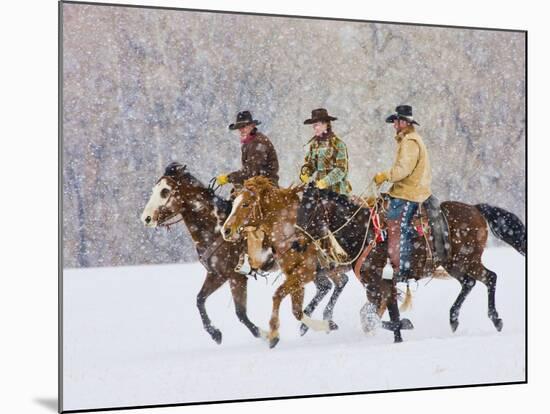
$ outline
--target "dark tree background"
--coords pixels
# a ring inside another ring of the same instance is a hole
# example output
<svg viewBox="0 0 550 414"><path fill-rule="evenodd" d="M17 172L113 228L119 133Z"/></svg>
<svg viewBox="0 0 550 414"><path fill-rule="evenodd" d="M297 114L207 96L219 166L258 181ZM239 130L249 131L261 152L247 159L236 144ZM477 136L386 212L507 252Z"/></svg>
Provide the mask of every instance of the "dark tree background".
<svg viewBox="0 0 550 414"><path fill-rule="evenodd" d="M441 200L452 199L470 203L489 202L525 217L525 35L521 33L286 18L63 4L63 230L65 267L109 266L196 261L192 242L183 225L169 233L144 228L139 219L152 187L170 161L180 161L204 183L215 175L239 168L240 154L238 138L226 128L239 110L248 109L262 122L261 130L271 138L279 154L282 186L296 182L306 143L312 134L311 128L302 124L314 108L323 106L340 119L334 123L335 132L347 143L350 154L350 174L355 193L361 193L377 170L389 168L394 156L393 128L383 122L398 104L412 104L431 157L434 177L433 191Z"/></svg>

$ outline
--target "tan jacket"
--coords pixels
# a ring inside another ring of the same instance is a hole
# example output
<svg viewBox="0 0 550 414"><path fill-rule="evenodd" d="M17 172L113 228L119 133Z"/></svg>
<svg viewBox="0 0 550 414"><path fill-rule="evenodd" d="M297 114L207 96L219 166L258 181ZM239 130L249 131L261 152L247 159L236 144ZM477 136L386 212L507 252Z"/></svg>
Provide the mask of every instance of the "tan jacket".
<svg viewBox="0 0 550 414"><path fill-rule="evenodd" d="M394 163L392 167L387 173L389 180L393 184L389 192L390 196L415 202L424 202L431 194L431 179L432 181L431 167L427 151L422 139L416 132L413 126L410 126L396 135L397 147L396 155Z"/></svg>

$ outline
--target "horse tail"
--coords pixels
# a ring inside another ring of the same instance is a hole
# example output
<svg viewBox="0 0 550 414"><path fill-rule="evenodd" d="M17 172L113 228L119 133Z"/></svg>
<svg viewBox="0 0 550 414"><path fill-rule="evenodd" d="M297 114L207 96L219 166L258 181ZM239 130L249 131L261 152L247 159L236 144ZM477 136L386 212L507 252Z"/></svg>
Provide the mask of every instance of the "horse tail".
<svg viewBox="0 0 550 414"><path fill-rule="evenodd" d="M525 256L526 252L526 229L523 223L516 215L501 208L488 205L489 204L477 204L475 206L481 213L486 220L491 230L496 237L510 245L521 254Z"/></svg>
<svg viewBox="0 0 550 414"><path fill-rule="evenodd" d="M400 307L400 311L403 312L410 310L412 307L412 294L409 286L407 283L407 288L404 300Z"/></svg>

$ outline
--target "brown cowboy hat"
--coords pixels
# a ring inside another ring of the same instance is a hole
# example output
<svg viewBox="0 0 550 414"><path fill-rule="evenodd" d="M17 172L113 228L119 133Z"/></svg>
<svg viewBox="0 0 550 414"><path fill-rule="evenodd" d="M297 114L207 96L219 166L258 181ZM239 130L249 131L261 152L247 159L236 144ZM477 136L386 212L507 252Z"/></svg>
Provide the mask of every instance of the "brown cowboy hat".
<svg viewBox="0 0 550 414"><path fill-rule="evenodd" d="M393 123L394 120L398 119L402 119L407 121L411 123L412 124L420 125L419 123L414 120L412 112L412 106L406 105L400 105L395 108L395 113L391 115L386 118L386 123Z"/></svg>
<svg viewBox="0 0 550 414"><path fill-rule="evenodd" d="M229 129L231 130L235 130L243 127L250 124L260 125L261 123L260 121L256 120L254 120L250 111L242 111L237 114L236 121L235 123L229 125Z"/></svg>
<svg viewBox="0 0 550 414"><path fill-rule="evenodd" d="M304 124L312 124L318 122L325 122L337 120L338 118L329 115L326 109L324 108L313 109L311 116L311 118L304 121Z"/></svg>

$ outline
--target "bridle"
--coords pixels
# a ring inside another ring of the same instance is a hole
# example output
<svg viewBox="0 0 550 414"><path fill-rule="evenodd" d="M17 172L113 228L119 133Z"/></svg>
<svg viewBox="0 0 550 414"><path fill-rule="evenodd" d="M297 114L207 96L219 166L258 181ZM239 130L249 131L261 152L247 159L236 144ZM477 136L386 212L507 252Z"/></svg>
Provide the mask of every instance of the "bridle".
<svg viewBox="0 0 550 414"><path fill-rule="evenodd" d="M252 216L253 223L262 222L264 218L263 209L262 209L259 196L255 193L248 189L244 189L241 193L247 192L251 194L253 198L253 207L251 211L242 219L242 224L237 227L237 234L240 234L240 232L245 226L245 222L247 225L246 227L255 227L248 225ZM237 197L240 195L238 193Z"/></svg>
<svg viewBox="0 0 550 414"><path fill-rule="evenodd" d="M157 182L157 184L164 179L171 181L173 181L175 185L173 185L170 191L166 200L163 204L158 206L159 212L163 207L166 208L173 196L180 191L176 189L180 184L177 179L170 176L161 176ZM183 216L180 211L175 212L166 218L163 222L157 225L167 227L167 229L170 229L170 226L178 223L183 220ZM178 215L181 215L181 219L169 224L163 224L172 218Z"/></svg>

